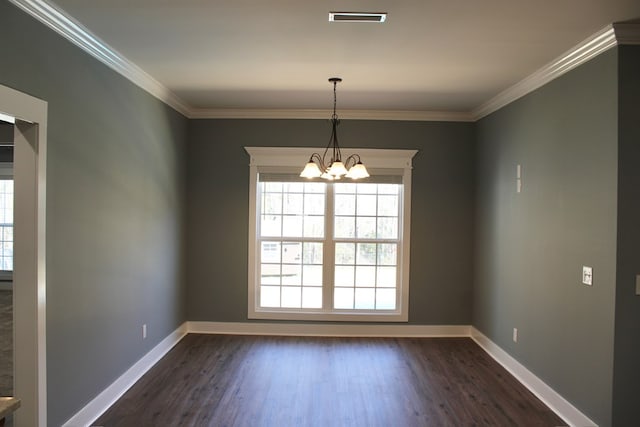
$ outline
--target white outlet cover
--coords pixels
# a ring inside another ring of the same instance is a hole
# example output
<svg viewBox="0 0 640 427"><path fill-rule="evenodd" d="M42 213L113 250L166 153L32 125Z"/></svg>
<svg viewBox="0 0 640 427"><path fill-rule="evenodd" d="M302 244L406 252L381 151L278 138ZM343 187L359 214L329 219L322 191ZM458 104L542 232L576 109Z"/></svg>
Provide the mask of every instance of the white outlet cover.
<svg viewBox="0 0 640 427"><path fill-rule="evenodd" d="M582 283L586 285L591 286L593 285L593 274L592 267L584 266L583 265L582 282Z"/></svg>

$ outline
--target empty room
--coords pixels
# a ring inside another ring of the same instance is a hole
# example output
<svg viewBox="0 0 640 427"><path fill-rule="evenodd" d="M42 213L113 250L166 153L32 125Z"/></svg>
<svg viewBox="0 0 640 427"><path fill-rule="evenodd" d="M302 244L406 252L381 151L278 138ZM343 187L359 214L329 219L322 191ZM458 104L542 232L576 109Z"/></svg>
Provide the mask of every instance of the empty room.
<svg viewBox="0 0 640 427"><path fill-rule="evenodd" d="M0 423L15 427L166 426L640 426L635 399L640 391L640 212L640 5L637 0L569 0L561 2L450 1L134 0L2 0L0 8Z"/></svg>

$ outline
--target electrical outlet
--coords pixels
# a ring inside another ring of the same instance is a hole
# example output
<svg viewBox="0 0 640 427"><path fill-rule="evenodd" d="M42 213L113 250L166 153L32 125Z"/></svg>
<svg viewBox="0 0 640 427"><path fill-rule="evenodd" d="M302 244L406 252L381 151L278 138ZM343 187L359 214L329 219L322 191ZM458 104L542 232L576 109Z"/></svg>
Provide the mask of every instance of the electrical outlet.
<svg viewBox="0 0 640 427"><path fill-rule="evenodd" d="M147 326L148 325L144 324L142 326L142 338L145 339L146 339L147 335Z"/></svg>
<svg viewBox="0 0 640 427"><path fill-rule="evenodd" d="M591 286L593 285L593 274L592 267L584 266L583 265L582 279L582 283L586 285Z"/></svg>
<svg viewBox="0 0 640 427"><path fill-rule="evenodd" d="M518 330L517 328L513 328L513 341L517 343L518 341Z"/></svg>

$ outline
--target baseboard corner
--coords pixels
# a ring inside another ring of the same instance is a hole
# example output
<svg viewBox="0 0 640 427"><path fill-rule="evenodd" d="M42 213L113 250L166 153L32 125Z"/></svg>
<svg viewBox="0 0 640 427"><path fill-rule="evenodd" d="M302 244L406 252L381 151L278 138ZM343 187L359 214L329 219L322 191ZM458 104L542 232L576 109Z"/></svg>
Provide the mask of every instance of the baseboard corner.
<svg viewBox="0 0 640 427"><path fill-rule="evenodd" d="M148 352L117 379L74 415L67 422L63 423L63 427L88 427L110 407L132 386L187 334L188 330L188 323L184 322L176 330L172 332Z"/></svg>
<svg viewBox="0 0 640 427"><path fill-rule="evenodd" d="M470 336L476 343L539 399L572 427L598 427L595 423L552 388L530 371L523 365L475 327L471 325L470 330Z"/></svg>

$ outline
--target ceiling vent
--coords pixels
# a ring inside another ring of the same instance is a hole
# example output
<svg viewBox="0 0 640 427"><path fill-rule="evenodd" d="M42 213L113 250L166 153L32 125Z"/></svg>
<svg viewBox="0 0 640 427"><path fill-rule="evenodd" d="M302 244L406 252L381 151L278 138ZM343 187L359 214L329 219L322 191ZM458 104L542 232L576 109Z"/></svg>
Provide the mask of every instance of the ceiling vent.
<svg viewBox="0 0 640 427"><path fill-rule="evenodd" d="M329 12L329 22L365 22L382 23L386 21L387 13L344 12Z"/></svg>

